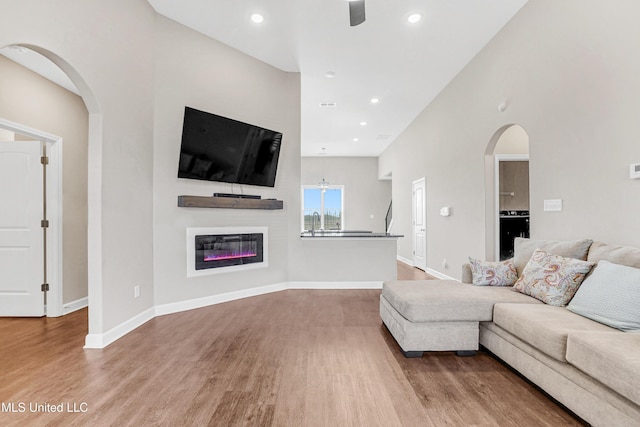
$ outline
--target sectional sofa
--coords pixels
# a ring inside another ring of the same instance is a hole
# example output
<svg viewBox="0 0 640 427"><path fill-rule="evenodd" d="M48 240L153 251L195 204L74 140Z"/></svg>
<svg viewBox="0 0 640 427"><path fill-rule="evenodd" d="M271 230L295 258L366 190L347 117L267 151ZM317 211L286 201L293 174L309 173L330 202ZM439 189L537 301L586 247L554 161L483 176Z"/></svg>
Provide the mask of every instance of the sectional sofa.
<svg viewBox="0 0 640 427"><path fill-rule="evenodd" d="M413 281L384 281L380 302L380 314L383 321L407 357L420 357L424 351L456 351L461 355L472 354L482 346L507 363L583 419L595 426L640 426L640 294L640 249L584 240L564 242L524 239L516 239L514 259L498 263L485 263L473 259L463 267L462 282L449 280Z"/></svg>

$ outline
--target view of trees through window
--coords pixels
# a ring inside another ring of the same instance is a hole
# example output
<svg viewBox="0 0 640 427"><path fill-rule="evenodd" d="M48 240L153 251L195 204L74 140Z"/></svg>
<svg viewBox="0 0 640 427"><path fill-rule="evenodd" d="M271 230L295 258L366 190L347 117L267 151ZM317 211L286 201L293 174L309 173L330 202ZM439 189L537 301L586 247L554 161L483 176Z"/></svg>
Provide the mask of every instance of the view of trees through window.
<svg viewBox="0 0 640 427"><path fill-rule="evenodd" d="M343 188L340 186L333 186L326 189L322 189L318 187L307 187L303 188L303 211L304 221L303 230L317 229L332 230L342 230L344 221L343 214ZM320 219L316 216L315 223L313 227L314 215L316 211Z"/></svg>

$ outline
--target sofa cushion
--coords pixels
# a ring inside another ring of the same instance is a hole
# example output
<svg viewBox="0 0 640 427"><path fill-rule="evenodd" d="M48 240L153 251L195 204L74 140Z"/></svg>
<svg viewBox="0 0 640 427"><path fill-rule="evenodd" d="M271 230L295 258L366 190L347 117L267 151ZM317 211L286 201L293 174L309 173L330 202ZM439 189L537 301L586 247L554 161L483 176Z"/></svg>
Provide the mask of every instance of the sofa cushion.
<svg viewBox="0 0 640 427"><path fill-rule="evenodd" d="M383 285L382 294L395 310L408 320L412 322L475 321L488 321L492 319L494 303L499 302L528 303L540 303L531 297L512 292L510 287L481 287L450 280L425 280L423 281L385 281Z"/></svg>
<svg viewBox="0 0 640 427"><path fill-rule="evenodd" d="M640 330L640 269L614 264L602 259L594 271L582 284L567 308L576 313L612 327L622 330Z"/></svg>
<svg viewBox="0 0 640 427"><path fill-rule="evenodd" d="M517 272L511 258L505 261L493 262L482 261L469 257L472 274L472 284L480 286L513 286L518 278Z"/></svg>
<svg viewBox="0 0 640 427"><path fill-rule="evenodd" d="M636 268L640 268L640 249L632 247L612 245L599 242L594 242L590 248L589 251L587 260L596 263L602 260L606 260L612 263L628 266Z"/></svg>
<svg viewBox="0 0 640 427"><path fill-rule="evenodd" d="M565 362L567 337L572 333L586 331L603 331L610 332L616 330L571 312L565 308L539 304L521 304L499 303L494 306L493 322L497 325L556 360Z"/></svg>
<svg viewBox="0 0 640 427"><path fill-rule="evenodd" d="M618 331L609 333L573 333L568 336L566 360L577 368L609 387L636 404L640 405L640 358L640 334L627 334Z"/></svg>
<svg viewBox="0 0 640 427"><path fill-rule="evenodd" d="M565 257L586 260L591 245L593 241L590 239L586 239L571 241L560 241L538 240L523 238L515 238L514 243L514 263L520 277L524 268L536 249L541 249L548 253Z"/></svg>
<svg viewBox="0 0 640 427"><path fill-rule="evenodd" d="M565 306L571 299L593 265L589 262L550 254L537 248L523 271L521 276L515 284L513 290L532 296L550 305L557 306Z"/></svg>

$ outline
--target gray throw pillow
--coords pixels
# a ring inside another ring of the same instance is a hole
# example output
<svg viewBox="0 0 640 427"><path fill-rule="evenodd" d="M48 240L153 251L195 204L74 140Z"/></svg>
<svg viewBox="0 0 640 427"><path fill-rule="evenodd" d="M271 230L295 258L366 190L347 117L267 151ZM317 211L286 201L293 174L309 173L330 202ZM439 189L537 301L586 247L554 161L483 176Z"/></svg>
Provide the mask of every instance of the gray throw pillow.
<svg viewBox="0 0 640 427"><path fill-rule="evenodd" d="M570 311L620 330L629 331L640 329L640 269L614 264L603 259L584 281L567 307Z"/></svg>

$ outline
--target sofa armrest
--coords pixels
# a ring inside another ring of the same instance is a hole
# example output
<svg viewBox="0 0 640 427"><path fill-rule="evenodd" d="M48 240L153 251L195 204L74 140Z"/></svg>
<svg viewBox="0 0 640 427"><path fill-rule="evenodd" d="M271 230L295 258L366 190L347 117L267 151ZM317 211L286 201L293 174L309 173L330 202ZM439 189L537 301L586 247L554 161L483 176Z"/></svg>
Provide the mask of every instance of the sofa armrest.
<svg viewBox="0 0 640 427"><path fill-rule="evenodd" d="M462 267L461 282L469 284L473 283L472 273L471 269L471 265L470 263L466 263L462 265Z"/></svg>

